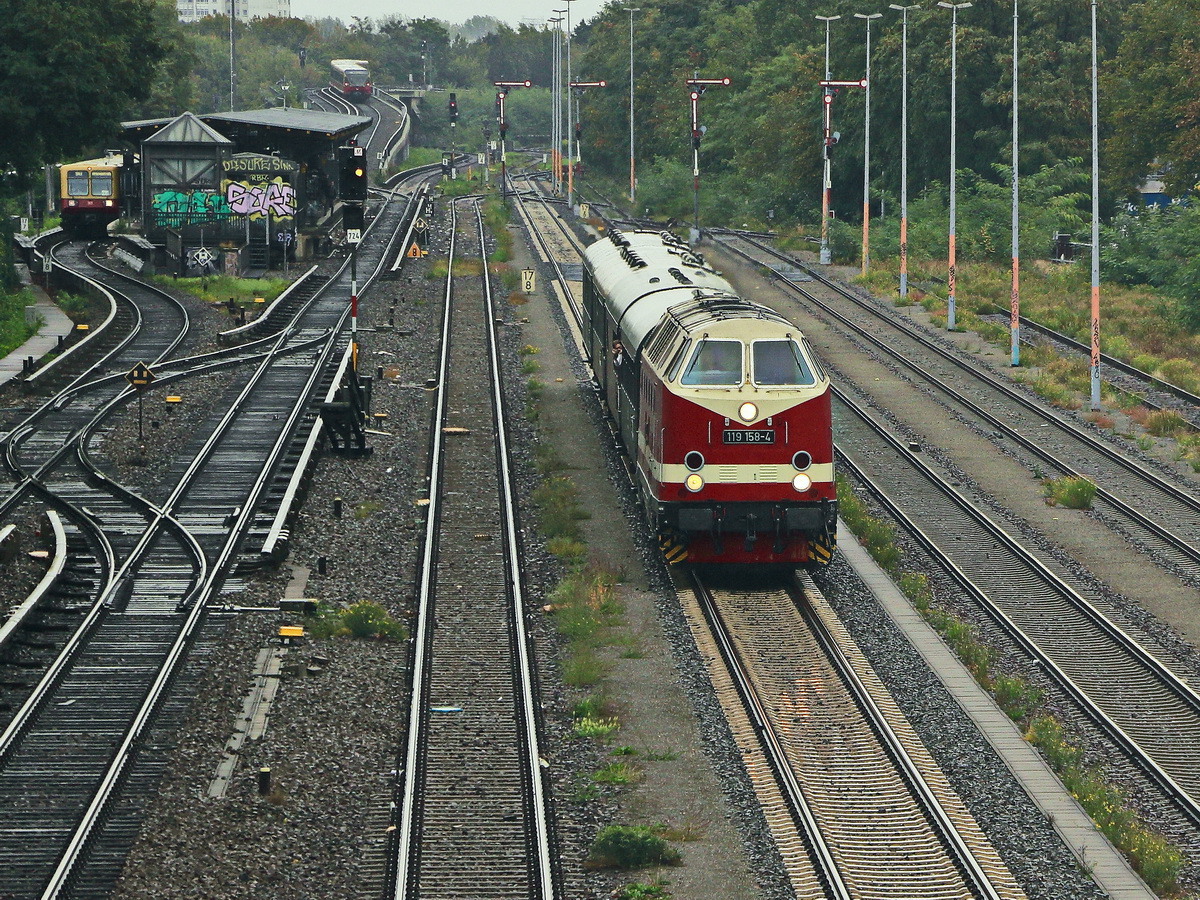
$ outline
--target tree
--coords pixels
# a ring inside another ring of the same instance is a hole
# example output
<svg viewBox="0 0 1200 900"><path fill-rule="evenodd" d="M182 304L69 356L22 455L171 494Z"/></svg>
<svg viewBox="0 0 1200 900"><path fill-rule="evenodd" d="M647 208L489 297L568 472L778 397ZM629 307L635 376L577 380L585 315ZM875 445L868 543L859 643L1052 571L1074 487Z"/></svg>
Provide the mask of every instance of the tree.
<svg viewBox="0 0 1200 900"><path fill-rule="evenodd" d="M1194 0L1172 0L1159 4L1146 3L1130 8L1125 20L1124 38L1111 70L1104 80L1104 96L1120 125L1110 130L1104 144L1105 165L1113 171L1112 187L1131 195L1153 168L1163 171L1168 189L1177 194L1192 188L1200 176L1200 54L1196 46L1196 35L1200 27L1200 4Z"/></svg>
<svg viewBox="0 0 1200 900"><path fill-rule="evenodd" d="M149 0L0 0L0 104L0 120L6 124L0 136L0 167L14 174L19 187L48 160L68 159L117 135L120 122L134 103L150 96L156 69L166 54L166 44L156 28L156 2Z"/></svg>

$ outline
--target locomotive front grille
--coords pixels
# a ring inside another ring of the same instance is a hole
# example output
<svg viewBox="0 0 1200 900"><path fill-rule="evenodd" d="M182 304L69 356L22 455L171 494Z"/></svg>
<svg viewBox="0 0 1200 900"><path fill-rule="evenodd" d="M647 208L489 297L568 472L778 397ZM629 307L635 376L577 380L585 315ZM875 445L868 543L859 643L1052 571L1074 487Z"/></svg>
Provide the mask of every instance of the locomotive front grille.
<svg viewBox="0 0 1200 900"><path fill-rule="evenodd" d="M717 474L716 481L719 483L738 483L738 467L733 465L719 465L717 468Z"/></svg>

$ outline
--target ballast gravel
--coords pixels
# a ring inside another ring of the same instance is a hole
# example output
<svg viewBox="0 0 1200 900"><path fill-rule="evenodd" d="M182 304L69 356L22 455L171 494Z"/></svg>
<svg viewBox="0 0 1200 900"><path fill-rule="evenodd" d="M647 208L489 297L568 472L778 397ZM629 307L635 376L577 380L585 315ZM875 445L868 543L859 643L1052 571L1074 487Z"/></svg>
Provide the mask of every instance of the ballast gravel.
<svg viewBox="0 0 1200 900"><path fill-rule="evenodd" d="M245 746L224 798L208 796L251 682L257 652L279 646L278 627L298 620L276 609L285 594L316 598L335 607L369 598L403 621L414 609L414 573L421 542L430 402L425 385L435 372L442 284L418 273L397 282L381 282L363 294L359 324L364 371L376 376L373 411L381 413L366 460L323 456L291 538L290 557L283 567L238 572L223 599L231 607L214 615L227 623L193 663L203 670L186 725L175 738L174 757L113 897L117 899L377 897L391 819L389 809L407 709L407 643L305 638L288 646L283 677L262 739ZM876 665L919 732L1031 898L1089 900L1100 894L984 741L876 605L852 571L839 561L820 578L821 586ZM604 458L587 460L609 472L641 556L625 564L642 567L658 608L660 631L641 635L643 652L671 659L697 721L698 745L673 748L706 757L722 785L724 810L742 840L728 851L748 861L756 895L769 900L791 896L780 863L692 641L652 542L641 527L611 442L603 442ZM647 873L595 873L584 865L588 846L597 829L619 818L626 796L609 787L580 800L580 783L605 760L606 749L574 738L570 725L571 694L558 681L559 638L549 617L534 615L531 621L541 667L545 732L568 897L601 898ZM536 434L524 418L514 423L531 605L540 605L561 572L558 563L540 547L528 498L536 482ZM129 446L132 415L125 411L106 436L108 463L152 493L166 474L111 449ZM515 420L524 408L524 379L517 374L520 310L506 309L501 333L510 371L506 386ZM161 422L154 439L163 456L184 448L188 429ZM196 409L218 409L225 386L195 381ZM597 426L600 412L593 393L580 389L580 401ZM585 373L576 368L539 375L582 382ZM565 437L558 454L571 458L579 450ZM396 307L396 328L384 327L389 306ZM722 893L675 894L699 900ZM429 249L444 253L445 234Z"/></svg>

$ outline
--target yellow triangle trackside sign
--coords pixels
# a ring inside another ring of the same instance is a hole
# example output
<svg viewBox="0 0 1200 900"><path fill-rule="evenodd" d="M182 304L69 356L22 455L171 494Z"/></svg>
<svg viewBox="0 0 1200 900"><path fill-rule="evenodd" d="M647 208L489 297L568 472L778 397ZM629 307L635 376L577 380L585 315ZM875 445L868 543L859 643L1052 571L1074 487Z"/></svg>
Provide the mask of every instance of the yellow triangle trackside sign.
<svg viewBox="0 0 1200 900"><path fill-rule="evenodd" d="M407 252L407 257L417 259L421 258L424 254L416 241L414 241Z"/></svg>

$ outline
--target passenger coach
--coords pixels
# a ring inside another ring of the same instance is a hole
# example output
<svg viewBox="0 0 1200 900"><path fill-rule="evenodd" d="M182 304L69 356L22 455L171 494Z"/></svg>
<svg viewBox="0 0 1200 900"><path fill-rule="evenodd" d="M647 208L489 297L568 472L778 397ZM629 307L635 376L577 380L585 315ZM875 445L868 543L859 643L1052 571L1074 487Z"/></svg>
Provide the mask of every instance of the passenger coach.
<svg viewBox="0 0 1200 900"><path fill-rule="evenodd" d="M613 232L584 252L583 297L586 351L625 452L633 462L644 511L670 561L696 563L817 565L827 564L836 542L836 508L829 380L798 327L770 309L739 298L730 285L689 246L668 232Z"/></svg>

